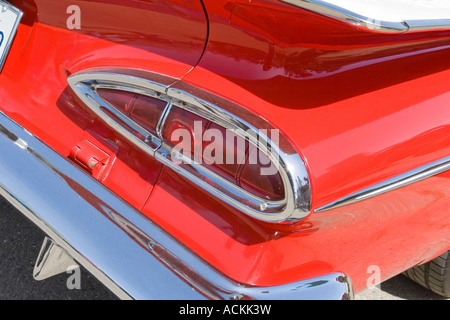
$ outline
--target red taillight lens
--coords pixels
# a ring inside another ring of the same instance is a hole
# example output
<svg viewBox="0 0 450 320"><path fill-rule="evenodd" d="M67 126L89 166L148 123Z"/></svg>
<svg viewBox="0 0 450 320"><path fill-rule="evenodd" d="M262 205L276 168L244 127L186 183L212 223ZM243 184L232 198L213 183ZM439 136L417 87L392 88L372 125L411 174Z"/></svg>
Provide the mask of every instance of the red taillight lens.
<svg viewBox="0 0 450 320"><path fill-rule="evenodd" d="M155 132L159 120L167 104L167 102L163 100L130 92L111 89L97 89L97 93L105 100L122 112L130 117L145 129L151 132Z"/></svg>
<svg viewBox="0 0 450 320"><path fill-rule="evenodd" d="M262 198L269 200L282 200L285 195L283 183L280 173L273 166L273 164L266 155L259 151L254 146L249 150L245 165L243 165L238 178L239 185L245 190Z"/></svg>
<svg viewBox="0 0 450 320"><path fill-rule="evenodd" d="M128 112L131 105L135 98L136 94L131 92L115 90L111 89L97 89L97 93L105 100L121 111L125 113L127 113Z"/></svg>
<svg viewBox="0 0 450 320"><path fill-rule="evenodd" d="M137 121L141 125L148 130L152 132L155 132L158 123L167 104L166 101L147 96L139 95L134 102L131 109L130 114L131 118Z"/></svg>
<svg viewBox="0 0 450 320"><path fill-rule="evenodd" d="M183 154L188 156L216 174L238 186L250 193L264 199L271 200L282 200L284 196L284 189L282 179L278 170L266 170L271 174L265 174L263 169L274 165L269 158L255 147L251 147L246 138L238 135L234 132L181 108L173 107L166 120L161 136L173 146L178 146L179 151L183 148ZM189 140L189 145L184 141L187 136ZM195 152L202 152L194 155Z"/></svg>
<svg viewBox="0 0 450 320"><path fill-rule="evenodd" d="M162 138L169 142L174 146L177 146L183 149L183 154L191 156L192 161L195 152L201 152L202 135L209 124L209 121L203 118L185 110L177 107L172 107L169 114L166 119L165 124L161 132ZM195 160L201 160L201 154L200 157ZM189 141L186 141L187 136L189 137Z"/></svg>
<svg viewBox="0 0 450 320"><path fill-rule="evenodd" d="M205 136L205 141L203 141L203 158L204 166L228 180L236 184L241 166L245 163L246 156L248 148L248 142L243 138L237 135L233 132L225 129L225 128L214 123L211 123Z"/></svg>

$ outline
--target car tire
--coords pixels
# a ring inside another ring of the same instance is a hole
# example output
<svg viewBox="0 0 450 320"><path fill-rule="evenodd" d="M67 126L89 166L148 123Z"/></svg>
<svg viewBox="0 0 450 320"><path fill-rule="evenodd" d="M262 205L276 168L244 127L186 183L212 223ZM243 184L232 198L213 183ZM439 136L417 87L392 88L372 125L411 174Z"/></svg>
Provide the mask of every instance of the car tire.
<svg viewBox="0 0 450 320"><path fill-rule="evenodd" d="M408 270L404 272L405 275L416 282L430 290L442 296L446 297L450 297L450 250L449 250L436 258L424 264L415 267Z"/></svg>

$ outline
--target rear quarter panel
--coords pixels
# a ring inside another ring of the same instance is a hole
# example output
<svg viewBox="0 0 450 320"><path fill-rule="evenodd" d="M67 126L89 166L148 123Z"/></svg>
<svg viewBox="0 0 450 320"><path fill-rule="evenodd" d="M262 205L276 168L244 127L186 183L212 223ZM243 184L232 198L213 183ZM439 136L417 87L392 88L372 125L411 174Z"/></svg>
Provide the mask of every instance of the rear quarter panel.
<svg viewBox="0 0 450 320"><path fill-rule="evenodd" d="M8 60L0 77L1 109L64 156L68 156L71 147L92 132L104 141L111 140L119 149L114 171L105 184L213 266L235 280L249 284L266 286L282 284L334 272L342 272L350 276L357 292L365 288L371 265L379 266L382 281L449 249L450 241L450 176L448 172L369 200L329 211L311 214L307 219L293 225L269 225L245 216L205 193L167 168L162 167L129 146L125 140L82 112L78 101L67 87L67 76L91 68L122 68L162 74L170 81L182 81L186 85L235 102L263 117L285 134L301 154L309 170L312 188L313 210L347 195L446 156L450 155L449 31L406 34L379 34L348 25L272 0L243 1L205 0L203 5L198 1L72 1L11 1L26 12ZM82 29L68 30L66 8L75 3L82 9Z"/></svg>

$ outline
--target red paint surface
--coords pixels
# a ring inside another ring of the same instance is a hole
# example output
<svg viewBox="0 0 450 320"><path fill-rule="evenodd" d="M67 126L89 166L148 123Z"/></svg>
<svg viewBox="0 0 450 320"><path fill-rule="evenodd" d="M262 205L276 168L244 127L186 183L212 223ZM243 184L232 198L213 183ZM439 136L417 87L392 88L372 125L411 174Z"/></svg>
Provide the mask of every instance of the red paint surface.
<svg viewBox="0 0 450 320"><path fill-rule="evenodd" d="M145 70L166 75L233 101L258 114L283 131L304 158L310 173L314 209L352 193L450 154L450 48L449 31L389 35L369 32L271 0L246 1L206 0L205 4L209 25L199 1L70 1L82 7L84 27L79 31L68 31L65 26L68 1L36 0L37 8L28 0L19 4L26 13L0 78L0 108L64 156L68 156L71 148L91 134L116 158L104 183L215 267L236 280L257 285L276 285L336 271L349 274L357 291L365 288L369 265L380 266L382 279L391 277L418 263L432 258L450 247L450 175L446 173L372 199L331 211L314 214L294 226L273 226L256 221L228 207L129 145L126 141L86 112L67 86L66 78L70 74L94 67L107 67Z"/></svg>

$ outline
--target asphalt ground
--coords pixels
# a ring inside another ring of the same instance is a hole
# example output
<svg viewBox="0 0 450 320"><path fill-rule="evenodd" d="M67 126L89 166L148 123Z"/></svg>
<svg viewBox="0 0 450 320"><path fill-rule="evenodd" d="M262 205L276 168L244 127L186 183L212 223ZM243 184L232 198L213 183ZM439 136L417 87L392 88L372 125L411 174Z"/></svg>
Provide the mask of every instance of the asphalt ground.
<svg viewBox="0 0 450 320"><path fill-rule="evenodd" d="M72 274L64 273L45 280L39 281L34 280L32 274L35 262L40 250L45 234L40 230L24 216L2 198L0 198L0 300L115 300L116 297L84 269L80 270L79 284L80 289L72 288L70 280ZM399 275L373 288L365 290L355 296L355 300L442 300L443 298L420 286L403 275Z"/></svg>

